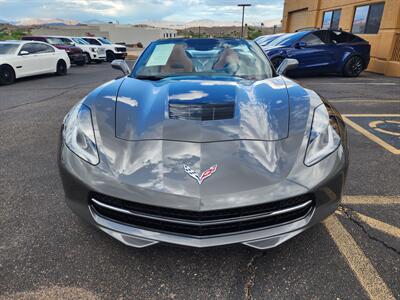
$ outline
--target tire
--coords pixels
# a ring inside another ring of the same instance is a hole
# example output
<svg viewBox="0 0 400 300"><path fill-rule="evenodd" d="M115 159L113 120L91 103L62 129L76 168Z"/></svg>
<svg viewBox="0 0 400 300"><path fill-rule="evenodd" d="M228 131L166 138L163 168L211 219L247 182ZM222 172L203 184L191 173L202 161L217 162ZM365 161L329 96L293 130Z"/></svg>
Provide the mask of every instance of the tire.
<svg viewBox="0 0 400 300"><path fill-rule="evenodd" d="M89 53L85 53L85 62L86 64L90 64L92 61Z"/></svg>
<svg viewBox="0 0 400 300"><path fill-rule="evenodd" d="M275 57L277 58L273 58L271 61L271 62L273 65L275 69L276 70L282 62L285 59L282 57Z"/></svg>
<svg viewBox="0 0 400 300"><path fill-rule="evenodd" d="M2 65L4 66L0 66L0 85L7 85L12 84L15 80L15 73L12 67L7 65Z"/></svg>
<svg viewBox="0 0 400 300"><path fill-rule="evenodd" d="M66 75L67 73L67 66L64 60L59 60L57 64L57 69L56 74L60 76Z"/></svg>
<svg viewBox="0 0 400 300"><path fill-rule="evenodd" d="M351 56L346 63L343 68L343 75L346 77L358 77L363 70L364 68L364 64L363 59L359 56Z"/></svg>
<svg viewBox="0 0 400 300"><path fill-rule="evenodd" d="M115 60L115 55L112 51L108 51L107 50L106 55L107 62L113 62L111 61Z"/></svg>

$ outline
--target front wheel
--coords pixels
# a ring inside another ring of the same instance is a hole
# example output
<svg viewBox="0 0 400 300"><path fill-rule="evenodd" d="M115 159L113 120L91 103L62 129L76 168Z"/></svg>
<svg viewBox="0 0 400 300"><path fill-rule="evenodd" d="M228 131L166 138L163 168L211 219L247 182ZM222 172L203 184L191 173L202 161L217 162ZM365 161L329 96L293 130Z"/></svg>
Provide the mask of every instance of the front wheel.
<svg viewBox="0 0 400 300"><path fill-rule="evenodd" d="M86 64L90 64L91 62L91 58L89 53L85 53L85 62Z"/></svg>
<svg viewBox="0 0 400 300"><path fill-rule="evenodd" d="M15 80L15 74L13 69L12 68L12 67L5 65L7 66L0 66L0 85L7 85L12 84Z"/></svg>
<svg viewBox="0 0 400 300"><path fill-rule="evenodd" d="M66 61L60 60L59 62L58 60L56 74L62 76L62 75L66 75L67 73L67 66L65 62Z"/></svg>
<svg viewBox="0 0 400 300"><path fill-rule="evenodd" d="M115 60L115 54L111 51L107 51L106 54L106 58L107 62L113 62L111 61Z"/></svg>
<svg viewBox="0 0 400 300"><path fill-rule="evenodd" d="M363 70L363 61L361 57L357 56L353 56L347 61L343 69L343 75L346 77L358 77Z"/></svg>

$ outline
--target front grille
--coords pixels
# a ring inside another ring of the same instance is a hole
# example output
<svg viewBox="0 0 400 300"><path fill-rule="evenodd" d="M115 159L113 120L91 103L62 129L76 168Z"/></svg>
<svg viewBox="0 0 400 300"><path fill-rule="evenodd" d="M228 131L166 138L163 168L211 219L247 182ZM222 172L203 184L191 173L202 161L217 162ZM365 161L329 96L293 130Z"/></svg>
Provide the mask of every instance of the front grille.
<svg viewBox="0 0 400 300"><path fill-rule="evenodd" d="M226 103L222 103L214 104L209 103L205 104L169 103L169 119L194 120L207 121L211 120L215 120L230 119L234 118L234 114L235 106L234 102L230 102Z"/></svg>
<svg viewBox="0 0 400 300"><path fill-rule="evenodd" d="M306 217L314 207L314 198L312 194L308 194L283 200L262 204L228 209L208 211L192 211L177 209L167 208L133 202L104 195L97 193L90 193L89 204L95 211L98 215L114 221L130 225L147 229L171 233L182 234L201 237L245 231L280 225Z"/></svg>
<svg viewBox="0 0 400 300"><path fill-rule="evenodd" d="M98 54L105 54L105 48L98 48Z"/></svg>
<svg viewBox="0 0 400 300"><path fill-rule="evenodd" d="M126 48L124 47L116 47L116 51L119 52L126 52Z"/></svg>

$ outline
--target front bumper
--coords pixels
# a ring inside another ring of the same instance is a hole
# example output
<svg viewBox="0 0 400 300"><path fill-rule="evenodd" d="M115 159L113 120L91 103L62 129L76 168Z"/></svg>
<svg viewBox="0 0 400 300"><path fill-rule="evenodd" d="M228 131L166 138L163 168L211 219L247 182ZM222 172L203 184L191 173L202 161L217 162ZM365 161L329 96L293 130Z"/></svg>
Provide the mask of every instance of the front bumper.
<svg viewBox="0 0 400 300"><path fill-rule="evenodd" d="M81 64L85 63L85 57L83 53L68 53L68 55L72 64Z"/></svg>
<svg viewBox="0 0 400 300"><path fill-rule="evenodd" d="M114 52L115 58L118 59L125 59L127 56L127 52L121 52L123 53L119 52Z"/></svg>
<svg viewBox="0 0 400 300"><path fill-rule="evenodd" d="M337 209L340 202L347 169L347 159L339 154L340 148L326 159L328 164L333 163L336 167L315 186L311 188L300 187L297 183L287 180L281 183L284 190L288 193L287 197L294 197L298 195L309 194L313 195L313 206L303 217L287 222L259 228L222 234L203 236L195 236L188 234L181 234L151 229L141 226L135 226L106 217L96 211L95 207L91 204L93 192L113 194L112 188L103 186L100 179L98 187L89 186L83 181L81 176L76 176L71 168L71 162L81 161L62 144L59 164L60 172L65 192L65 199L68 205L74 212L87 221L118 240L127 245L140 248L152 245L161 242L200 248L239 243L259 249L267 249L277 246L323 220ZM279 198L274 201L283 200Z"/></svg>

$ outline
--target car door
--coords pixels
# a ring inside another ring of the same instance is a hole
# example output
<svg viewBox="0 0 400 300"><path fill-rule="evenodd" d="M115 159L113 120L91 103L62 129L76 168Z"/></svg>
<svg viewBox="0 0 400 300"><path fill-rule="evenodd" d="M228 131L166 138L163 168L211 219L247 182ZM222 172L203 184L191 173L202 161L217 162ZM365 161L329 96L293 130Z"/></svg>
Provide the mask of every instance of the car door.
<svg viewBox="0 0 400 300"><path fill-rule="evenodd" d="M313 71L317 72L326 71L330 71L332 67L333 61L333 53L329 47L329 40L324 40L324 35L323 31L319 31L315 32L312 32L306 35L295 44L289 52L288 55L291 58L296 58L299 62L298 71Z"/></svg>
<svg viewBox="0 0 400 300"><path fill-rule="evenodd" d="M27 43L22 46L18 54L17 63L16 61L15 68L17 77L21 77L35 75L40 73L40 63L38 62L36 53L38 47L34 46L38 43L30 42L32 43Z"/></svg>
<svg viewBox="0 0 400 300"><path fill-rule="evenodd" d="M56 69L57 59L54 48L51 46L44 43L36 43L35 48L36 46L36 58L39 63L40 67L38 70L41 74L46 73L55 72Z"/></svg>

